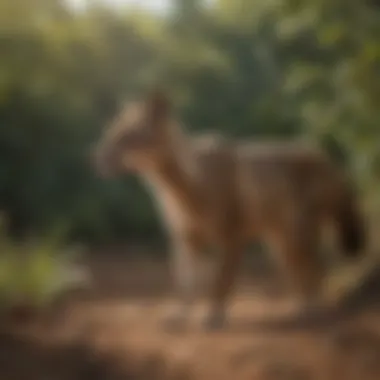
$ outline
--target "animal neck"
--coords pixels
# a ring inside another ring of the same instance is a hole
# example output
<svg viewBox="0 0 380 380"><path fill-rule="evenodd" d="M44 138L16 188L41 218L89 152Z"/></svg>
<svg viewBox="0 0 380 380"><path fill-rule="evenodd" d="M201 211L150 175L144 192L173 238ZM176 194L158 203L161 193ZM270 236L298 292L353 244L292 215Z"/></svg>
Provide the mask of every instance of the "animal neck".
<svg viewBox="0 0 380 380"><path fill-rule="evenodd" d="M199 184L197 180L197 169L194 155L189 138L178 125L174 125L170 135L171 140L166 151L165 157L155 169L151 173L146 173L145 178L154 192L156 197L162 197L167 198L168 194L175 203L180 205L184 211L191 214L201 209L200 204L200 193ZM164 207L170 207L165 204Z"/></svg>

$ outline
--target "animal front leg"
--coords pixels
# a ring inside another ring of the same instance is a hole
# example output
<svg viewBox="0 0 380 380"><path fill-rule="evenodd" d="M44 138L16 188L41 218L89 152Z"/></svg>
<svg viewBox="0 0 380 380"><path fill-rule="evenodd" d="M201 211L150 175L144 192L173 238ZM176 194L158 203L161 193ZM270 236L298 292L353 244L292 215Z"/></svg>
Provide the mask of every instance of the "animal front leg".
<svg viewBox="0 0 380 380"><path fill-rule="evenodd" d="M215 277L211 295L211 308L204 321L204 327L207 329L212 329L222 327L226 318L226 306L228 295L229 295L236 276L242 255L242 250L239 244L237 244L233 241L228 241L223 246L221 259L217 268L216 277Z"/></svg>
<svg viewBox="0 0 380 380"><path fill-rule="evenodd" d="M165 321L167 327L179 328L185 325L192 311L194 302L198 292L200 283L200 277L203 271L203 261L200 255L199 248L194 242L189 239L179 239L174 241L173 248L171 255L171 268L177 301L177 304L174 311L170 312Z"/></svg>

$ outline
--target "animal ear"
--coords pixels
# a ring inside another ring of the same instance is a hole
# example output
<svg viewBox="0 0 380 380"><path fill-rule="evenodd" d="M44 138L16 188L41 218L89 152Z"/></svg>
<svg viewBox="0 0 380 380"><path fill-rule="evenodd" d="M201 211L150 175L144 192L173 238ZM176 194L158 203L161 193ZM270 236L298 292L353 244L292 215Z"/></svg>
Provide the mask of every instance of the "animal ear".
<svg viewBox="0 0 380 380"><path fill-rule="evenodd" d="M154 119L160 119L166 116L170 110L171 104L170 106L170 102L165 93L159 90L155 90L151 92L147 98L146 102L148 110L148 111Z"/></svg>

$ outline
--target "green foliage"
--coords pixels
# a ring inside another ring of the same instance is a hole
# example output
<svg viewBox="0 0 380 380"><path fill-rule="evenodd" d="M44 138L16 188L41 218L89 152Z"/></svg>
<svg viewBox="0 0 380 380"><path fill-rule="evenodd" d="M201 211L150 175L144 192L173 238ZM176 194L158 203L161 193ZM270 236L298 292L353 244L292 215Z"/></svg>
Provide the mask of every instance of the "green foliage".
<svg viewBox="0 0 380 380"><path fill-rule="evenodd" d="M78 251L63 252L61 244L57 234L53 234L48 238L29 240L24 243L16 243L8 237L3 224L0 230L0 241L1 251L0 260L0 292L1 308L8 308L14 306L24 305L41 307L45 306L71 288L79 285L84 279L75 277L75 268L73 264L79 253Z"/></svg>
<svg viewBox="0 0 380 380"><path fill-rule="evenodd" d="M12 233L42 233L55 224L66 223L71 238L97 243L157 234L159 230L156 213L148 196L134 178L122 178L105 182L97 178L89 158L92 145L97 139L100 131L124 101L139 95L152 85L160 84L172 91L182 120L193 130L218 129L233 137L279 136L286 138L299 134L319 141L350 167L364 188L377 189L380 156L379 141L380 103L380 10L369 2L330 0L287 1L283 0L219 0L211 2L196 0L178 0L167 15L114 9L97 1L80 12L75 12L62 0L2 0L0 10L0 208L10 216Z"/></svg>

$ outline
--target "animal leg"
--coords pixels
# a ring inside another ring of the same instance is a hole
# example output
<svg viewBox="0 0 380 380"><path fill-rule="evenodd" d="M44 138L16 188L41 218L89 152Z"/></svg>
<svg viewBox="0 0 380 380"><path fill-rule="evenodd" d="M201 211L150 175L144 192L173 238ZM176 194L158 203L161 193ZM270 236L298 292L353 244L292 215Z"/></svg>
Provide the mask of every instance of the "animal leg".
<svg viewBox="0 0 380 380"><path fill-rule="evenodd" d="M218 264L216 275L212 288L211 301L211 308L204 322L205 328L212 329L222 327L226 318L226 305L227 299L231 291L242 256L242 250L240 244L238 244L233 240L226 242L223 246L221 259Z"/></svg>
<svg viewBox="0 0 380 380"><path fill-rule="evenodd" d="M199 245L191 239L185 238L177 239L173 242L173 246L170 264L174 282L175 290L178 302L174 311L169 314L165 321L168 327L182 327L186 322L191 313L194 301L198 293L200 282L200 277L203 269L203 260L201 256Z"/></svg>
<svg viewBox="0 0 380 380"><path fill-rule="evenodd" d="M291 287L301 304L309 308L314 309L320 305L320 288L323 277L323 265L318 253L319 234L318 229L318 224L311 213L303 212L294 212L291 217L285 223L278 225L271 235L270 243L275 251L277 261L282 265L284 273Z"/></svg>

